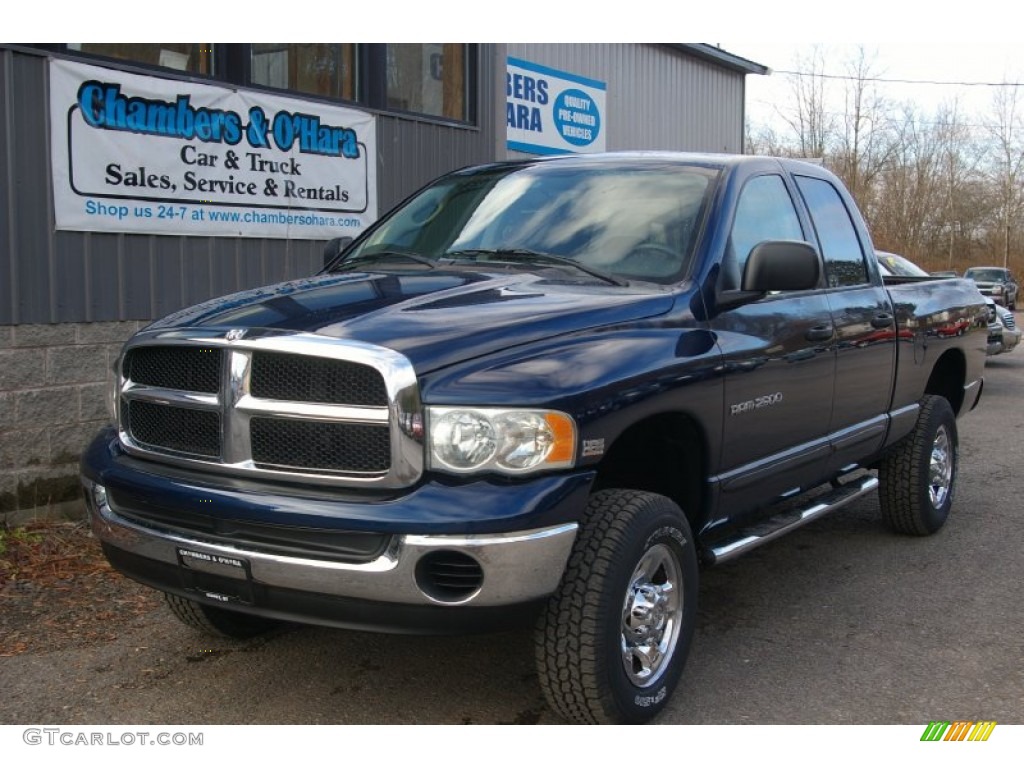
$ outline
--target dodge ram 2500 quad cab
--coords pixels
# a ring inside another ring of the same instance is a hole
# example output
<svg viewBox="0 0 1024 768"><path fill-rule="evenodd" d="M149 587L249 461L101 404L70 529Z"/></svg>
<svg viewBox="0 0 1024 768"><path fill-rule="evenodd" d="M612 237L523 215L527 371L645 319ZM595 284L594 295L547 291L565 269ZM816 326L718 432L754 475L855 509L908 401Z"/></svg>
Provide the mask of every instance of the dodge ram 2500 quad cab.
<svg viewBox="0 0 1024 768"><path fill-rule="evenodd" d="M967 280L925 280L885 286L861 214L838 179L819 166L771 158L641 153L551 158L491 164L447 174L402 203L331 259L319 275L210 300L157 321L128 341L112 375L116 424L99 434L82 457L82 476L94 531L116 569L163 592L174 614L190 625L230 636L249 636L280 620L385 631L458 632L533 621L540 683L553 711L574 722L643 722L662 710L679 681L696 626L699 566L722 563L876 489L887 525L904 534L931 535L947 522L957 487L957 419L980 400L987 336L985 301Z"/></svg>

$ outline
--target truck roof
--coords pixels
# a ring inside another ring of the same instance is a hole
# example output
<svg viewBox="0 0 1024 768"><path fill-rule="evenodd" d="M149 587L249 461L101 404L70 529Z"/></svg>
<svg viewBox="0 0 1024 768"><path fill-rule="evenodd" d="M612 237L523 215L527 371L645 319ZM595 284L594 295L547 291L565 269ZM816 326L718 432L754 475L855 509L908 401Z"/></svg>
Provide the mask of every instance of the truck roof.
<svg viewBox="0 0 1024 768"><path fill-rule="evenodd" d="M815 175L833 175L819 163L811 159L801 159L759 155L748 155L724 153L667 151L659 150L635 150L631 151L557 155L515 159L469 166L455 173L467 173L512 166L551 164L560 164L587 167L598 165L607 165L611 166L638 163L694 165L727 169L775 163L791 171L797 170Z"/></svg>

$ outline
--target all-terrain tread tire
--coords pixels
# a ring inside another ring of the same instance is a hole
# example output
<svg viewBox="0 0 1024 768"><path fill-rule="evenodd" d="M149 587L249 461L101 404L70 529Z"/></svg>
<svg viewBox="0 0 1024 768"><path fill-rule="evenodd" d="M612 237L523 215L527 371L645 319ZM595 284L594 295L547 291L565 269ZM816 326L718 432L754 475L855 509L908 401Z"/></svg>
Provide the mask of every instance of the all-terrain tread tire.
<svg viewBox="0 0 1024 768"><path fill-rule="evenodd" d="M927 395L922 399L917 422L913 431L886 454L879 468L879 499L883 519L892 530L908 535L925 536L935 533L945 524L955 495L958 466L958 439L955 415L948 401L941 396ZM941 425L946 427L951 443L953 468L949 491L943 504L937 507L932 504L928 494L931 452L935 437Z"/></svg>
<svg viewBox="0 0 1024 768"><path fill-rule="evenodd" d="M611 489L592 494L559 588L538 618L535 634L535 659L541 688L551 708L566 721L583 724L638 723L648 721L664 707L682 672L696 622L697 566L696 550L687 520L676 504L664 496L634 490ZM682 573L684 603L680 631L673 658L655 690L649 691L651 701L639 706L624 705L621 690L617 697L611 676L622 675L621 661L609 654L609 632L620 625L624 587L637 563L622 555L645 548L662 531L671 529L664 543L676 540Z"/></svg>
<svg viewBox="0 0 1024 768"><path fill-rule="evenodd" d="M241 613L213 606L209 606L174 594L164 593L165 600L172 613L185 625L211 636L234 639L248 639L264 633L280 625L279 621Z"/></svg>

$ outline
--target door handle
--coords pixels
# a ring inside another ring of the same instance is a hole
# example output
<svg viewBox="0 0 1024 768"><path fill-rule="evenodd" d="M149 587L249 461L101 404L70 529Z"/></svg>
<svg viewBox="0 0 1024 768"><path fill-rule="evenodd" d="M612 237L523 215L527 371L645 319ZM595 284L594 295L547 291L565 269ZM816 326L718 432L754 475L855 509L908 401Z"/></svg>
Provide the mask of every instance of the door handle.
<svg viewBox="0 0 1024 768"><path fill-rule="evenodd" d="M894 315L887 313L882 313L872 318L871 323L872 326L879 329L888 327L892 325L894 321Z"/></svg>
<svg viewBox="0 0 1024 768"><path fill-rule="evenodd" d="M805 334L805 338L809 341L826 341L831 339L834 333L834 327L831 323L826 325L821 325L810 328Z"/></svg>

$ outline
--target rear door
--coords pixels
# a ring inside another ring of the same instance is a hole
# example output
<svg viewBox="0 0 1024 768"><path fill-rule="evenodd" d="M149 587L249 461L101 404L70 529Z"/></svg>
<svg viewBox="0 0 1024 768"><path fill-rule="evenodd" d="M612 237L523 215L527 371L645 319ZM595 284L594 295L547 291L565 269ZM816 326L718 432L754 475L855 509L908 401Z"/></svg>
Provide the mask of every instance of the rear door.
<svg viewBox="0 0 1024 768"><path fill-rule="evenodd" d="M869 456L882 445L886 431L895 372L897 343L913 344L912 334L901 337L890 298L875 268L867 260L872 245L852 203L829 179L795 175L797 186L809 212L824 262L827 285L826 295L836 333L836 370L833 407L828 425L834 454L830 460L830 472L835 472Z"/></svg>

